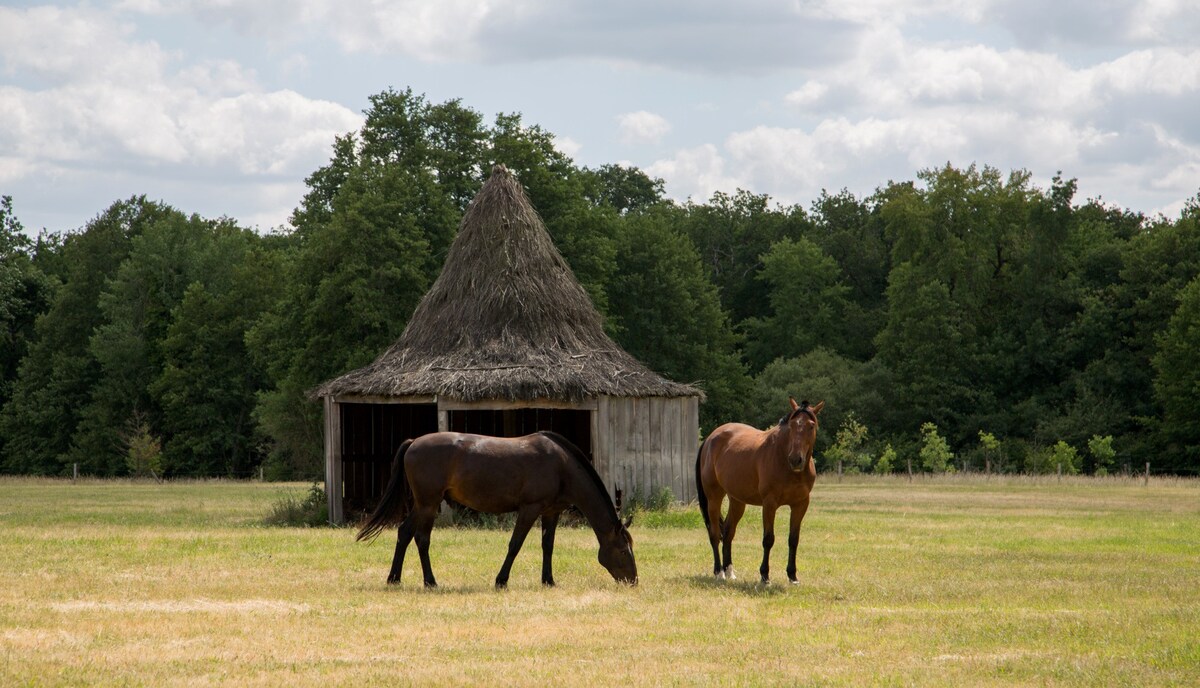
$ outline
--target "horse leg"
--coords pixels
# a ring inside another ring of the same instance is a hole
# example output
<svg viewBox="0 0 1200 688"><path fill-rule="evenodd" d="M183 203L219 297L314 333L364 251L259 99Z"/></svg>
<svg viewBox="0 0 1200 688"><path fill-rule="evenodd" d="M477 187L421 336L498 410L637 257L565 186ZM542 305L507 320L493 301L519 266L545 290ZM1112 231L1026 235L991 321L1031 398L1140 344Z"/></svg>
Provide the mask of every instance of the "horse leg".
<svg viewBox="0 0 1200 688"><path fill-rule="evenodd" d="M789 580L793 585L798 583L797 577L796 558L801 524L808 506L808 499L800 503L792 505L790 518L788 543L789 549L787 571Z"/></svg>
<svg viewBox="0 0 1200 688"><path fill-rule="evenodd" d="M536 521L540 511L539 505L525 505L518 512L517 520L510 541L506 558L495 580L496 588L501 589L506 588L512 564L534 522Z"/></svg>
<svg viewBox="0 0 1200 688"><path fill-rule="evenodd" d="M714 577L723 578L724 574L720 554L719 547L723 534L723 520L721 516L721 508L725 493L718 491L715 487L705 486L705 491L709 493L707 505L709 539L714 559Z"/></svg>
<svg viewBox="0 0 1200 688"><path fill-rule="evenodd" d="M554 586L555 584L552 573L552 559L555 535L560 513L544 514L541 519L543 560L542 571L542 583L546 586Z"/></svg>
<svg viewBox="0 0 1200 688"><path fill-rule="evenodd" d="M437 504L431 508L420 507L414 511L415 540L417 545L423 572L425 587L430 588L438 587L432 571L429 554L430 537L433 524L436 519Z"/></svg>
<svg viewBox="0 0 1200 688"><path fill-rule="evenodd" d="M397 584L400 582L402 569L406 551L410 543L413 539L415 531L414 527L412 513L402 521L402 523L399 527L396 548L391 568L387 580L387 584Z"/></svg>
<svg viewBox="0 0 1200 688"><path fill-rule="evenodd" d="M731 545L736 533L736 528L746 509L746 503L736 500L730 495L730 504L723 531L723 558L725 579L732 580L736 578L732 564Z"/></svg>
<svg viewBox="0 0 1200 688"><path fill-rule="evenodd" d="M763 550L763 558L760 567L760 571L761 579L763 584L769 584L769 560L770 552L775 541L774 527L777 505L770 503L764 503L762 512L763 520L763 538L762 542Z"/></svg>

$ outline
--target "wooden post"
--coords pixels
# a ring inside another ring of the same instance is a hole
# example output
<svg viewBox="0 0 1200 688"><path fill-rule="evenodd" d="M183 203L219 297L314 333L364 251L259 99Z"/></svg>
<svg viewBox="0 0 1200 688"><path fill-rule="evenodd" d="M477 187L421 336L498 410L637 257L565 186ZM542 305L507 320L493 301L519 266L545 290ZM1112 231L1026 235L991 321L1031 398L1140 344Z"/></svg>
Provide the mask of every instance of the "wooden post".
<svg viewBox="0 0 1200 688"><path fill-rule="evenodd" d="M839 459L837 465L838 480L840 481L842 477L842 461L843 460Z"/></svg>
<svg viewBox="0 0 1200 688"><path fill-rule="evenodd" d="M1144 485L1148 485L1148 481L1150 474L1150 462L1147 461L1145 464Z"/></svg>
<svg viewBox="0 0 1200 688"><path fill-rule="evenodd" d="M907 467L907 471L909 480L912 481L913 477L911 457L906 457Z"/></svg>
<svg viewBox="0 0 1200 688"><path fill-rule="evenodd" d="M332 397L326 396L324 400L324 436L326 467L325 474L325 485L329 514L329 522L334 525L341 525L344 521L343 505L344 489L344 482L342 458L341 411L340 404L334 402Z"/></svg>
<svg viewBox="0 0 1200 688"><path fill-rule="evenodd" d="M264 477L264 468L260 463L259 474L259 481L261 482L265 482Z"/></svg>
<svg viewBox="0 0 1200 688"><path fill-rule="evenodd" d="M1059 481L1061 481L1062 473L1062 465L1060 461L1057 465L1057 476Z"/></svg>
<svg viewBox="0 0 1200 688"><path fill-rule="evenodd" d="M77 462L73 464L73 482L78 480L78 464Z"/></svg>

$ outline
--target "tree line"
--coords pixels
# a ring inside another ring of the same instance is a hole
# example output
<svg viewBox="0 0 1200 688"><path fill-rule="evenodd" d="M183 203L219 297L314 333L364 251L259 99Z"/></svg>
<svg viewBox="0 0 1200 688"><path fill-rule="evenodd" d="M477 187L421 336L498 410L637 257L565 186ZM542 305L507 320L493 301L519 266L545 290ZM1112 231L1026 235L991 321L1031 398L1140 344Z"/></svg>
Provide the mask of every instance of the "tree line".
<svg viewBox="0 0 1200 688"><path fill-rule="evenodd" d="M362 130L337 138L329 161L311 174L287 232L259 234L227 218L206 219L139 196L116 202L76 231L27 237L7 196L0 213L0 471L21 474L161 475L315 477L321 473L321 409L308 390L339 373L367 364L395 340L439 271L463 211L494 163L504 163L522 181L554 241L603 315L610 335L636 357L672 380L697 383L708 395L700 410L703 432L732 419L765 427L779 418L789 395L827 402L818 447L818 464L862 471L945 470L1112 472L1152 464L1156 472L1200 473L1200 194L1174 219L1076 199L1076 181L1057 176L1047 189L1035 186L1027 172L947 165L882 185L871 196L824 192L808 206L783 205L747 190L679 204L664 197L663 182L625 165L583 168L554 148L552 134L509 113L490 121L457 99L435 104L408 89L372 95Z"/></svg>

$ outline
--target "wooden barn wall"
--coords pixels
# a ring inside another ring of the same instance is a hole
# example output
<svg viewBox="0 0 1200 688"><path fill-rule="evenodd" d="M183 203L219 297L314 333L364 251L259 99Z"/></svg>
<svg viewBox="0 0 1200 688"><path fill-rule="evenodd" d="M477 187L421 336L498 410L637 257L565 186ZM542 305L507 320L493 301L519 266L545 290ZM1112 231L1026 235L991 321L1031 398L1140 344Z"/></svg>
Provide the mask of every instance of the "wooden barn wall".
<svg viewBox="0 0 1200 688"><path fill-rule="evenodd" d="M698 400L694 398L627 398L603 397L599 400L593 434L596 468L611 491L620 488L627 493L648 496L661 486L669 487L676 500L687 502L695 499L694 463L698 446Z"/></svg>

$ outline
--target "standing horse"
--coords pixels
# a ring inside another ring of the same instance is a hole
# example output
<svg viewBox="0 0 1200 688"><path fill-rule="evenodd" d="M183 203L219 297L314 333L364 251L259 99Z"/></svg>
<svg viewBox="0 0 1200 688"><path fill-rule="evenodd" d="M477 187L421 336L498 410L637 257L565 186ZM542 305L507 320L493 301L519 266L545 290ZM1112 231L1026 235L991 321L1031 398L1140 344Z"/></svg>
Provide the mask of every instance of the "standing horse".
<svg viewBox="0 0 1200 688"><path fill-rule="evenodd" d="M800 526L807 509L816 474L812 457L818 425L818 415L824 407L823 401L813 406L790 399L791 411L781 419L777 426L764 431L739 423L729 423L716 428L705 440L698 451L696 470L699 504L713 551L715 577L735 579L731 556L731 544L747 504L762 505L763 527L763 556L760 572L763 583L769 583L769 555L774 542L774 522L777 509L785 505L791 508L787 574L790 581L796 584L796 557ZM726 518L721 518L722 501L727 494L730 502ZM723 551L718 554L718 542L723 543Z"/></svg>
<svg viewBox="0 0 1200 688"><path fill-rule="evenodd" d="M542 583L554 586L551 565L555 532L560 514L572 504L580 510L594 530L600 545L598 560L617 581L636 585L637 571L627 522L622 523L601 479L583 453L564 437L548 431L515 438L501 438L441 431L403 442L393 462L392 476L377 508L360 530L356 539L375 538L385 527L399 523L398 540L387 583L399 583L408 543L416 539L426 587L437 587L429 559L430 534L442 500L448 498L482 513L517 513L516 523L502 568L494 581L497 588L506 588L512 564L535 520L541 517L543 554Z"/></svg>

